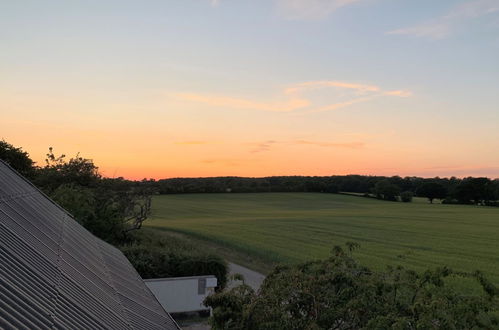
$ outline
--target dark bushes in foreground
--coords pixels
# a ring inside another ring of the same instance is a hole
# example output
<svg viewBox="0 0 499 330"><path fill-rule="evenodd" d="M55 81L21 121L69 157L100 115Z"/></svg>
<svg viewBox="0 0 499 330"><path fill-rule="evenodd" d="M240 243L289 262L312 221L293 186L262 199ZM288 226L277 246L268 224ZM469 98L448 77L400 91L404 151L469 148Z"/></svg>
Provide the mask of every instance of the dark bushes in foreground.
<svg viewBox="0 0 499 330"><path fill-rule="evenodd" d="M447 268L419 273L399 267L389 268L384 272L375 272L360 265L340 248L336 247L333 251L333 255L327 260L309 262L295 266L286 266L278 267L267 277L257 294L248 285L243 285L208 297L204 303L213 308L212 329L469 329L499 329L498 310L499 312L498 289L478 273L471 274L455 273ZM465 294L449 284L446 279L455 276L471 277L483 290L475 295Z"/></svg>
<svg viewBox="0 0 499 330"><path fill-rule="evenodd" d="M213 275L217 277L218 283L220 288L224 287L227 281L227 277L228 267L226 262L219 256L207 253L201 250L183 239L168 235L168 238L147 231L145 232L136 232L129 243L120 247L122 251L138 272L143 279L155 278L208 275Z"/></svg>

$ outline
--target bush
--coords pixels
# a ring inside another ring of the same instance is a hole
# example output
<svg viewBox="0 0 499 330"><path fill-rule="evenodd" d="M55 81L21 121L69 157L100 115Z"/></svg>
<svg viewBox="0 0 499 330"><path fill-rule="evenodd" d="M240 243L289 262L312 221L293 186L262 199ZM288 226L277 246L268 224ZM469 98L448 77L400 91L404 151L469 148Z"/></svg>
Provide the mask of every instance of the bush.
<svg viewBox="0 0 499 330"><path fill-rule="evenodd" d="M227 282L228 265L221 257L207 253L177 237L169 236L167 240L159 235L148 233L136 233L128 244L120 247L122 251L142 277L146 279L151 278L177 277L188 276L214 275L217 279L219 288L224 288Z"/></svg>
<svg viewBox="0 0 499 330"><path fill-rule="evenodd" d="M298 265L277 267L265 280L257 295L245 288L219 292L205 300L205 304L213 308L212 324L214 329L392 329L497 329L499 325L499 303L498 298L499 290L479 273L470 274L456 273L445 267L436 270L419 273L399 267L392 267L383 272L375 272L360 265L340 247L334 247L332 256L328 259L309 262ZM463 276L474 278L483 289L481 294L471 295L460 292L446 284L446 278L452 276Z"/></svg>
<svg viewBox="0 0 499 330"><path fill-rule="evenodd" d="M35 164L33 160L31 160L29 154L20 148L16 147L9 143L4 140L0 140L0 159L4 161L21 174L27 178L32 179L35 173Z"/></svg>
<svg viewBox="0 0 499 330"><path fill-rule="evenodd" d="M374 193L375 193L378 199L381 199L389 201L397 201L397 197L400 193L400 189L397 185L393 184L388 180L382 180L378 182L377 182L374 189Z"/></svg>
<svg viewBox="0 0 499 330"><path fill-rule="evenodd" d="M446 198L442 200L442 204L459 204L459 201L458 200L451 197L446 197Z"/></svg>
<svg viewBox="0 0 499 330"><path fill-rule="evenodd" d="M410 191L405 191L401 193L400 196L402 202L412 202L413 197L413 193Z"/></svg>
<svg viewBox="0 0 499 330"><path fill-rule="evenodd" d="M245 309L256 297L254 290L249 286L243 283L243 284L230 289L230 290L220 292L217 294L208 296L203 303L207 306L211 306L214 308L212 316L210 320L213 329L235 330L244 329Z"/></svg>

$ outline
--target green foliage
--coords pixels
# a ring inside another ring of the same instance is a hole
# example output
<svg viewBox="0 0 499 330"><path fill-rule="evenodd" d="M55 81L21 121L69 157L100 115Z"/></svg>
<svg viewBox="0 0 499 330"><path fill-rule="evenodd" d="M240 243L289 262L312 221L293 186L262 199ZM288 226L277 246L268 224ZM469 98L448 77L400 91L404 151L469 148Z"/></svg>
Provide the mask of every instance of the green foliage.
<svg viewBox="0 0 499 330"><path fill-rule="evenodd" d="M220 257L216 255L206 253L188 242L179 238L171 236L167 238L156 235L149 232L145 233L138 232L130 237L130 242L120 247L122 251L143 278L155 278L204 275L213 275L217 277L219 287L222 288L226 285L228 269L227 263Z"/></svg>
<svg viewBox="0 0 499 330"><path fill-rule="evenodd" d="M96 219L95 200L95 195L92 190L73 184L63 184L55 189L52 193L51 196L53 200L66 210L73 215L78 222L85 227L87 227Z"/></svg>
<svg viewBox="0 0 499 330"><path fill-rule="evenodd" d="M495 194L496 190L493 181L487 178L473 178L469 177L471 178L466 178L456 187L455 196L457 200L461 203L468 204L472 203L477 204L485 204L499 197Z"/></svg>
<svg viewBox="0 0 499 330"><path fill-rule="evenodd" d="M33 178L35 171L35 164L30 158L28 153L22 150L22 148L15 147L4 140L0 140L0 159L8 164L22 175L30 179Z"/></svg>
<svg viewBox="0 0 499 330"><path fill-rule="evenodd" d="M412 202L413 198L413 193L410 191L405 191L400 194L400 198L402 202Z"/></svg>
<svg viewBox="0 0 499 330"><path fill-rule="evenodd" d="M419 274L401 267L389 268L383 272L375 272L359 264L339 247L336 247L332 256L325 260L309 262L294 266L280 266L268 275L258 293L248 292L245 287L215 294L206 300L206 304L214 308L215 313L212 319L214 329L454 329L495 328L499 327L499 319L494 315L499 309L496 288L481 276L477 279L487 293L472 296L463 294L454 288L446 284L446 278L454 274L449 268L443 268ZM458 274L476 279L476 274Z"/></svg>
<svg viewBox="0 0 499 330"><path fill-rule="evenodd" d="M111 243L119 243L126 239L127 232L141 227L142 223L149 215L151 200L151 194L148 188L136 185L121 179L103 179L93 161L82 157L78 154L73 158L67 159L65 155L56 156L50 147L47 155L45 168L38 168L34 183L43 190L60 205L73 215L78 222L95 235Z"/></svg>
<svg viewBox="0 0 499 330"><path fill-rule="evenodd" d="M67 160L65 155L55 156L51 147L46 156L46 165L38 170L34 183L43 189L46 193L51 194L54 190L63 185L73 185L94 188L100 183L101 177L98 171L98 168L91 159L87 159L82 157L78 154L74 157Z"/></svg>
<svg viewBox="0 0 499 330"><path fill-rule="evenodd" d="M208 296L205 300L204 304L213 308L213 314L210 320L210 322L212 329L235 330L245 329L244 320L248 317L245 311L247 307L256 297L254 290L250 286L243 284L230 289L222 291L216 294Z"/></svg>
<svg viewBox="0 0 499 330"><path fill-rule="evenodd" d="M437 182L433 182L431 181L429 182L424 183L420 186L419 186L416 192L418 196L425 197L431 202L432 204L434 199L444 199L447 195L447 189L441 184Z"/></svg>
<svg viewBox="0 0 499 330"><path fill-rule="evenodd" d="M377 182L373 191L377 197L377 198L389 201L396 201L397 197L400 193L400 189L397 185L393 184L388 180L383 180L378 182Z"/></svg>

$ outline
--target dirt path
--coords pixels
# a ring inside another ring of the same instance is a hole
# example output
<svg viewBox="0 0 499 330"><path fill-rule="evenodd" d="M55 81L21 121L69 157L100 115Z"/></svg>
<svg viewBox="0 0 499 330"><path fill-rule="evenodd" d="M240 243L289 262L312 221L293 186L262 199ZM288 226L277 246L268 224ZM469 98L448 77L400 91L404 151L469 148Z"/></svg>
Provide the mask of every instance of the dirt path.
<svg viewBox="0 0 499 330"><path fill-rule="evenodd" d="M242 266L233 263L229 263L229 274L232 275L237 273L243 275L245 279L245 283L251 287L256 291L259 289L265 278L265 275L262 274ZM231 286L238 284L236 283L232 283L228 285Z"/></svg>

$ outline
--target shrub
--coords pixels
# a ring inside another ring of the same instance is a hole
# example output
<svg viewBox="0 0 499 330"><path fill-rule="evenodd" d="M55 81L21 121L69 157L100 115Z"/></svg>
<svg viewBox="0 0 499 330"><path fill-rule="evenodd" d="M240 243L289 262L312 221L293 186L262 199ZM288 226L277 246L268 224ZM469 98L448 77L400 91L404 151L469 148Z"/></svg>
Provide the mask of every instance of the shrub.
<svg viewBox="0 0 499 330"><path fill-rule="evenodd" d="M397 185L390 183L390 181L386 179L380 181L376 183L374 190L374 192L379 200L380 199L381 199L389 201L397 201L397 196L399 195L400 189Z"/></svg>
<svg viewBox="0 0 499 330"><path fill-rule="evenodd" d="M30 179L32 179L35 173L35 162L30 158L29 154L20 148L16 147L9 143L4 140L0 140L0 159L4 161L17 171L22 175Z"/></svg>
<svg viewBox="0 0 499 330"><path fill-rule="evenodd" d="M151 278L156 278L190 276L213 275L217 278L219 288L224 288L227 282L228 265L221 257L204 252L193 245L177 237L169 236L167 240L159 235L148 233L145 234L137 232L129 244L119 247L142 277L146 279Z"/></svg>
<svg viewBox="0 0 499 330"><path fill-rule="evenodd" d="M213 308L212 329L490 329L499 327L499 303L497 298L499 290L479 273L470 274L456 273L445 267L435 270L419 273L399 267L392 267L383 272L375 272L360 265L340 247L334 247L332 256L328 259L309 262L298 265L277 267L268 275L258 293L255 294L245 288L217 293L205 300L205 304ZM445 279L450 276L465 276L476 279L483 289L481 294L471 295L458 292L456 288L447 285Z"/></svg>
<svg viewBox="0 0 499 330"><path fill-rule="evenodd" d="M410 191L405 191L401 193L400 196L402 202L412 202L413 197L413 193Z"/></svg>
<svg viewBox="0 0 499 330"><path fill-rule="evenodd" d="M442 204L459 204L459 201L453 198L448 196L447 198L446 196L446 198L442 200Z"/></svg>
<svg viewBox="0 0 499 330"><path fill-rule="evenodd" d="M210 322L213 329L235 330L244 329L245 309L256 297L254 290L249 286L243 283L243 284L217 294L208 296L204 301L204 305L213 307L213 313Z"/></svg>

